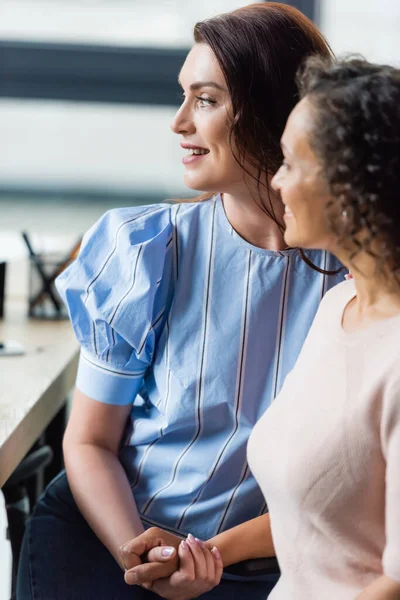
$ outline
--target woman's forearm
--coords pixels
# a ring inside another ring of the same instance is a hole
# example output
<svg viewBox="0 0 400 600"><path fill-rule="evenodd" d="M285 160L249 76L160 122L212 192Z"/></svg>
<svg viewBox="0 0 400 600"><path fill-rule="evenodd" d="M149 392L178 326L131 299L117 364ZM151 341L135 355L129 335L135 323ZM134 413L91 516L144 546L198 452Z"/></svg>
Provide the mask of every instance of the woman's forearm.
<svg viewBox="0 0 400 600"><path fill-rule="evenodd" d="M141 534L144 530L132 493L127 477L117 456L107 449L91 444L74 444L64 445L64 459L69 483L76 502L83 516L97 536L123 568L119 554L119 547L129 540Z"/></svg>
<svg viewBox="0 0 400 600"><path fill-rule="evenodd" d="M356 600L400 600L400 583L386 576L381 576L365 589L357 596Z"/></svg>
<svg viewBox="0 0 400 600"><path fill-rule="evenodd" d="M270 523L270 515L267 513L221 533L207 541L206 544L210 549L215 545L220 552L223 560L224 567L249 559L261 558L275 556L275 552L273 544Z"/></svg>

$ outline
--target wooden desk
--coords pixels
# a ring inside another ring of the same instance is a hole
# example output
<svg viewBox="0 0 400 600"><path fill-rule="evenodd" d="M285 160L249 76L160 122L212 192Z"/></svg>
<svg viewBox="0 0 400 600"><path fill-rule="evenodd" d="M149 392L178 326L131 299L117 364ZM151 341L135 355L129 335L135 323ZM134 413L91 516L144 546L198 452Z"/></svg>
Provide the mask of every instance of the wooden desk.
<svg viewBox="0 0 400 600"><path fill-rule="evenodd" d="M46 321L30 320L26 317L27 307L25 289L22 280L22 275L25 281L26 269L23 263L11 264L7 284L7 294L5 318L0 324L0 340L17 340L25 346L26 352L25 356L7 357L0 357L0 488L64 404L67 396L73 387L75 380L79 349L69 321Z"/></svg>

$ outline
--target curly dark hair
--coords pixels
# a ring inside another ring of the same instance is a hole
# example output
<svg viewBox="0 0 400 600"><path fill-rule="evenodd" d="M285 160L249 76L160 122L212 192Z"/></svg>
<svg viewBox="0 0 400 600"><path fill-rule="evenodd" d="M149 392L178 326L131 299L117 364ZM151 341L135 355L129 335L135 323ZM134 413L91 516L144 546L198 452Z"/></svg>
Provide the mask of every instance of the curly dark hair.
<svg viewBox="0 0 400 600"><path fill-rule="evenodd" d="M307 96L315 110L313 126L309 142L322 164L323 171L334 199L329 206L329 217L332 230L341 244L351 241L355 249L350 260L363 251L376 258L377 273L392 272L400 284L400 74L400 70L389 66L372 64L359 57L336 62L313 57L308 59L298 75L298 84L301 97Z"/></svg>

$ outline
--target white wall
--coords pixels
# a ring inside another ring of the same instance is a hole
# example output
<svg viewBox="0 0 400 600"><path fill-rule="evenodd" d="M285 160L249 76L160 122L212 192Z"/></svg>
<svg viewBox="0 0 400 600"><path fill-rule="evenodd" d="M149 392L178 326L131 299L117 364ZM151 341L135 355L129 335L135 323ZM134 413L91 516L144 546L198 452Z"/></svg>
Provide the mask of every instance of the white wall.
<svg viewBox="0 0 400 600"><path fill-rule="evenodd" d="M319 13L319 21L321 29L327 37L336 53L341 54L358 52L371 61L375 62L393 64L400 67L400 0L320 0Z"/></svg>
<svg viewBox="0 0 400 600"><path fill-rule="evenodd" d="M29 185L48 188L61 187L141 192L147 190L168 197L174 194L185 194L182 178L183 171L181 160L183 154L178 137L170 131L169 124L175 112L174 108L75 103L71 102L0 100L0 128L2 140L0 147L0 186ZM36 40L167 47L191 47L194 22L250 2L241 0L62 0L0 0L0 39Z"/></svg>
<svg viewBox="0 0 400 600"><path fill-rule="evenodd" d="M252 3L250 0L2 0L0 4L0 38L99 43L123 45L186 47L191 45L193 25L196 21Z"/></svg>
<svg viewBox="0 0 400 600"><path fill-rule="evenodd" d="M0 146L0 185L35 185L49 187L99 188L140 193L149 189L164 196L185 192L182 182L181 150L176 136L169 131L169 123L174 113L173 108L84 104L80 103L0 100L0 128L3 142ZM250 2L237 0L103 0L1 0L0 5L0 38L17 39L190 47L193 23L198 20ZM320 0L320 25L336 52L361 52L370 60L394 63L400 61L400 0Z"/></svg>
<svg viewBox="0 0 400 600"><path fill-rule="evenodd" d="M166 196L183 189L182 178L183 168L181 161L183 154L178 137L170 131L169 125L174 113L173 107L154 107L39 101L24 101L2 100L0 104L0 129L3 141L0 147L0 185L32 185L46 188L61 187L80 189L113 189L122 192L126 190L158 192Z"/></svg>

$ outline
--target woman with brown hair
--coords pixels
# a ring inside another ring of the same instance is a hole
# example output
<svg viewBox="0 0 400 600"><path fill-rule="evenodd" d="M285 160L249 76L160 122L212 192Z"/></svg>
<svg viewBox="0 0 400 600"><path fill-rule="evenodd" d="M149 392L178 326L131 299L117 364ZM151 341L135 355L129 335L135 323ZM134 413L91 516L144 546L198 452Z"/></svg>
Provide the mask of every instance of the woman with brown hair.
<svg viewBox="0 0 400 600"><path fill-rule="evenodd" d="M325 291L343 278L339 263L326 252L288 249L283 238L283 205L269 184L282 159L279 141L287 118L298 98L294 74L308 54L330 55L330 50L320 33L298 10L282 4L270 2L249 6L195 25L195 42L179 75L184 98L172 124L184 150L185 182L189 188L207 192L202 201L111 210L86 234L78 260L58 279L58 287L68 306L72 322L82 350L72 411L64 440L65 471L50 484L27 527L19 576L18 598L119 598L152 598L154 593L125 583L137 583L132 568L159 555L156 579L165 579L153 589L168 599L185 597L174 587L177 578L188 582L184 595L218 599L251 597L264 600L276 580L230 581L225 575L216 589L208 592L220 579L223 566L269 554L268 544L258 546L252 556L244 555L241 548L223 541L225 531L255 517L268 521L263 497L245 460L247 440L256 421L274 400L288 371L292 368ZM137 539L146 528L154 544L169 546L146 557L144 548L134 553L128 543ZM213 572L200 588L189 584L192 573L207 564ZM165 580L178 565L178 552L181 559L179 573ZM190 533L189 543L180 543ZM195 539L209 540L204 546Z"/></svg>

